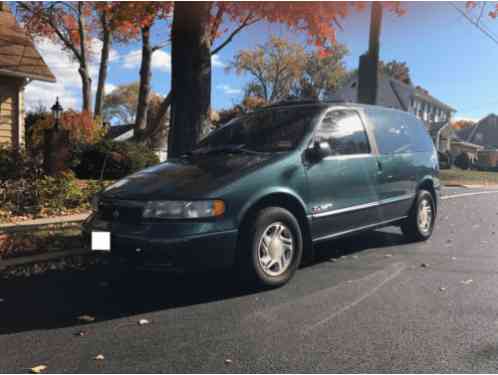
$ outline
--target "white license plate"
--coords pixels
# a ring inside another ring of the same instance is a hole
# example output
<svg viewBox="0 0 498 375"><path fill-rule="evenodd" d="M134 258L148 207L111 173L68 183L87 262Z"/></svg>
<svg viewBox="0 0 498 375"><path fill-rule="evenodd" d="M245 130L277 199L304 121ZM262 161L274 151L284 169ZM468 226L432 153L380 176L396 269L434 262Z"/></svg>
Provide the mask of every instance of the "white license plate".
<svg viewBox="0 0 498 375"><path fill-rule="evenodd" d="M91 238L91 243L92 251L110 251L111 249L111 234L110 232L102 231L92 231Z"/></svg>

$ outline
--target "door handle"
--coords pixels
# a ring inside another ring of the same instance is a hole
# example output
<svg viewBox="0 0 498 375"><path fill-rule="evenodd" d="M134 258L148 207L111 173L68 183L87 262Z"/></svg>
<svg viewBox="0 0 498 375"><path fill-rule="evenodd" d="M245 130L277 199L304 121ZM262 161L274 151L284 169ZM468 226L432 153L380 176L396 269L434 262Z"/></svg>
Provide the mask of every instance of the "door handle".
<svg viewBox="0 0 498 375"><path fill-rule="evenodd" d="M382 163L378 160L377 159L378 172L380 175L383 171Z"/></svg>

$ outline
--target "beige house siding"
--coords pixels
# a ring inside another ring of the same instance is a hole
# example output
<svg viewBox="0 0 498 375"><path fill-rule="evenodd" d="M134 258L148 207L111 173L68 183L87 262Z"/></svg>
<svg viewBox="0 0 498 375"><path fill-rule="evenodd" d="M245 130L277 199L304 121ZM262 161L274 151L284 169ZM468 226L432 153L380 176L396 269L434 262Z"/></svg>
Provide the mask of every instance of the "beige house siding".
<svg viewBox="0 0 498 375"><path fill-rule="evenodd" d="M22 79L0 76L0 144L12 146L16 148L22 147L24 143L24 107L23 92L24 80Z"/></svg>

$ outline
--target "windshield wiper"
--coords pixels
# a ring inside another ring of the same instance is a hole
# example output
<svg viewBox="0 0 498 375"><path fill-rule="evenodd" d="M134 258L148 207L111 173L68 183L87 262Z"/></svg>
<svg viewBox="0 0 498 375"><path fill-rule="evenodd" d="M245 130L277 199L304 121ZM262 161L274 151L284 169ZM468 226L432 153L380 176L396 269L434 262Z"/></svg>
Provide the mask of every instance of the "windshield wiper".
<svg viewBox="0 0 498 375"><path fill-rule="evenodd" d="M202 152L202 154L224 153L243 153L254 154L258 153L258 152L246 149L244 144L241 144L237 145L226 145L210 148Z"/></svg>

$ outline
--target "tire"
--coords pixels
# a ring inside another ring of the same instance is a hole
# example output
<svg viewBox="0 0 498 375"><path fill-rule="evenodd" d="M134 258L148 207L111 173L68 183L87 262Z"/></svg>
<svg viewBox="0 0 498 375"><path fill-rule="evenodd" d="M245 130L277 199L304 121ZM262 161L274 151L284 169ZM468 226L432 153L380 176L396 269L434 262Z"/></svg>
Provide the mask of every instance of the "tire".
<svg viewBox="0 0 498 375"><path fill-rule="evenodd" d="M243 233L239 247L239 254L238 263L239 269L244 278L259 287L275 287L282 286L290 280L299 266L302 258L303 250L303 240L301 228L295 216L286 209L278 207L267 207L257 213L246 229L243 229Z"/></svg>
<svg viewBox="0 0 498 375"><path fill-rule="evenodd" d="M415 201L410 211L408 218L403 221L401 225L401 229L406 238L413 241L426 241L431 237L434 227L436 216L436 209L433 195L428 190L419 190ZM422 215L427 214L431 216L422 217ZM426 222L428 218L429 222ZM430 211L426 210L430 209Z"/></svg>

